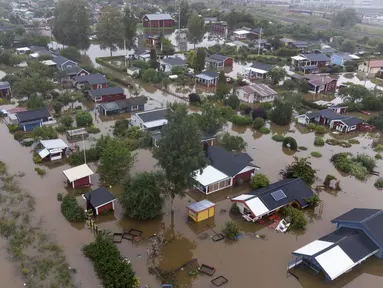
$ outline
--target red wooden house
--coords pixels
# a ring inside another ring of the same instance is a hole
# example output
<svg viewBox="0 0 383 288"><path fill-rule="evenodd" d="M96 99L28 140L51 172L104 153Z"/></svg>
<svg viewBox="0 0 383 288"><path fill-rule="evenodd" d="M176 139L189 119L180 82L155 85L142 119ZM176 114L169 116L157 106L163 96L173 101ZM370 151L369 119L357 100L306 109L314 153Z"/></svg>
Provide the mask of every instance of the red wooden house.
<svg viewBox="0 0 383 288"><path fill-rule="evenodd" d="M90 74L86 75L83 75L74 77L73 83L76 88L81 89L82 89L87 85L92 89L97 89L104 88L108 87L108 81L106 77L104 75L100 74Z"/></svg>
<svg viewBox="0 0 383 288"><path fill-rule="evenodd" d="M335 93L337 85L337 79L325 75L321 75L307 74L305 77L307 80L309 86L309 90L316 93L316 94L321 93L325 93L323 94L330 93Z"/></svg>
<svg viewBox="0 0 383 288"><path fill-rule="evenodd" d="M89 89L88 94L92 101L96 103L101 102L108 102L127 99L126 98L126 94L125 96L124 91L121 87L105 87L107 88L102 88L90 90Z"/></svg>
<svg viewBox="0 0 383 288"><path fill-rule="evenodd" d="M111 211L115 209L115 203L116 199L111 192L109 192L106 188L102 187L100 187L90 192L83 194L83 198L87 201L87 210L91 209L95 215L99 215L100 213L105 212Z"/></svg>
<svg viewBox="0 0 383 288"><path fill-rule="evenodd" d="M152 28L173 27L174 25L174 19L168 14L145 14L142 19L143 26L145 27Z"/></svg>
<svg viewBox="0 0 383 288"><path fill-rule="evenodd" d="M91 175L93 175L94 174L87 164L82 164L82 165L71 168L63 171L64 174L67 179L68 186L69 185L73 187L71 188L76 188L90 186L91 184Z"/></svg>

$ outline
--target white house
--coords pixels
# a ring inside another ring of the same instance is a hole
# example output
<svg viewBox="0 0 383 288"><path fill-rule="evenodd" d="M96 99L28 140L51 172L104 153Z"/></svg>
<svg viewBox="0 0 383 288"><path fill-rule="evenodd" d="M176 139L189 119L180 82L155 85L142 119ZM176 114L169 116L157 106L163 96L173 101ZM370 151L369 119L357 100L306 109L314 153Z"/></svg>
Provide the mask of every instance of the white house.
<svg viewBox="0 0 383 288"><path fill-rule="evenodd" d="M165 73L171 73L173 68L178 67L187 67L187 65L186 61L178 57L173 57L175 58L166 58L159 61L162 68Z"/></svg>
<svg viewBox="0 0 383 288"><path fill-rule="evenodd" d="M167 125L168 121L166 118L166 116L169 110L166 108L162 108L164 109L155 109L150 111L140 112L133 115L132 114L131 121L131 125L134 126L139 127L144 130L156 130L160 129L164 126Z"/></svg>
<svg viewBox="0 0 383 288"><path fill-rule="evenodd" d="M258 103L270 102L274 101L274 99L278 96L277 92L270 88L268 85L264 84L253 84L249 85L243 86L237 88L236 90L236 94L239 99L240 100L249 103L260 102Z"/></svg>
<svg viewBox="0 0 383 288"><path fill-rule="evenodd" d="M39 144L40 148L42 149L37 150L38 155L43 159L49 156L49 159L52 161L62 159L65 155L68 148L68 145L61 139L53 139L49 140L41 140Z"/></svg>

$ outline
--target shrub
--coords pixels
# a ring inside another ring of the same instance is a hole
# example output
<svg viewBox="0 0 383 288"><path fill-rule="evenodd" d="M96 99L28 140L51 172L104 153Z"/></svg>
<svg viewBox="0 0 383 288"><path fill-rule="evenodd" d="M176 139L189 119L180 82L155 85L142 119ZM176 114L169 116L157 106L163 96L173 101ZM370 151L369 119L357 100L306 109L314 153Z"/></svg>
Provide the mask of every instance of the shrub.
<svg viewBox="0 0 383 288"><path fill-rule="evenodd" d="M19 142L24 139L25 135L25 133L21 131L16 131L13 136L14 136L14 139Z"/></svg>
<svg viewBox="0 0 383 288"><path fill-rule="evenodd" d="M228 133L224 133L220 140L221 145L227 150L230 151L241 151L245 149L247 145L246 141L240 136L237 136L231 135Z"/></svg>
<svg viewBox="0 0 383 288"><path fill-rule="evenodd" d="M265 120L265 119L269 118L267 116L266 108L257 108L253 109L253 110L251 114L253 120L258 119L256 118L261 118ZM269 104L267 103L262 103L265 104Z"/></svg>
<svg viewBox="0 0 383 288"><path fill-rule="evenodd" d="M84 164L84 151L81 150L70 154L68 158L68 163L72 166L77 166L83 164ZM91 148L86 150L86 158L87 162L91 162L99 160L100 154L99 156L99 152L97 148Z"/></svg>
<svg viewBox="0 0 383 288"><path fill-rule="evenodd" d="M36 164L41 162L42 160L40 156L35 152L33 154L33 162Z"/></svg>
<svg viewBox="0 0 383 288"><path fill-rule="evenodd" d="M201 101L201 100L200 96L196 93L190 93L188 97L189 97L189 102L192 103L196 103L196 102L200 103Z"/></svg>
<svg viewBox="0 0 383 288"><path fill-rule="evenodd" d="M314 146L318 146L321 147L325 145L325 142L323 138L321 137L315 137L314 144Z"/></svg>
<svg viewBox="0 0 383 288"><path fill-rule="evenodd" d="M234 241L237 240L237 236L239 235L240 229L239 231L239 226L234 222L230 220L225 223L223 229L222 227L222 232L224 236L226 239Z"/></svg>
<svg viewBox="0 0 383 288"><path fill-rule="evenodd" d="M57 199L60 203L63 199L63 197L62 193L57 193Z"/></svg>
<svg viewBox="0 0 383 288"><path fill-rule="evenodd" d="M231 213L238 214L240 213L240 210L236 203L232 203L232 205L230 211Z"/></svg>
<svg viewBox="0 0 383 288"><path fill-rule="evenodd" d="M321 201L318 195L316 194L314 194L314 195L308 198L304 199L306 203L310 206L315 206Z"/></svg>
<svg viewBox="0 0 383 288"><path fill-rule="evenodd" d="M315 132L319 134L325 134L326 132L326 128L324 126L318 125L315 127Z"/></svg>
<svg viewBox="0 0 383 288"><path fill-rule="evenodd" d="M49 126L43 126L39 127L36 127L33 131L33 133L34 139L45 140L51 139L55 139L58 137L57 133L53 127Z"/></svg>
<svg viewBox="0 0 383 288"><path fill-rule="evenodd" d="M335 139L327 139L325 143L329 145L336 146L334 145L339 145L340 141Z"/></svg>
<svg viewBox="0 0 383 288"><path fill-rule="evenodd" d="M225 119L229 121L235 114L236 112L232 108L228 106L224 106L219 109L221 116Z"/></svg>
<svg viewBox="0 0 383 288"><path fill-rule="evenodd" d="M372 172L375 167L376 167L376 163L375 159L366 154L360 153L361 154L357 154L357 156L352 159L354 161L362 164L362 166L366 167L366 169L370 172Z"/></svg>
<svg viewBox="0 0 383 288"><path fill-rule="evenodd" d="M265 127L261 127L259 130L260 133L263 134L269 134L271 132L269 128Z"/></svg>
<svg viewBox="0 0 383 288"><path fill-rule="evenodd" d="M230 95L226 100L225 98L225 105L229 106L233 109L237 109L239 107L240 101L236 95L234 94Z"/></svg>
<svg viewBox="0 0 383 288"><path fill-rule="evenodd" d="M32 139L26 139L22 140L21 144L26 147L28 147L32 146L35 141Z"/></svg>
<svg viewBox="0 0 383 288"><path fill-rule="evenodd" d="M236 125L241 126L246 126L251 124L252 123L252 119L251 118L247 116L233 115L231 118L231 122Z"/></svg>
<svg viewBox="0 0 383 288"><path fill-rule="evenodd" d="M314 156L312 157L318 158L322 157L322 154L321 153L317 151L313 151L312 153L311 151L311 156Z"/></svg>
<svg viewBox="0 0 383 288"><path fill-rule="evenodd" d="M253 128L257 130L261 128L265 125L265 120L263 118L259 117L257 117L256 119L255 117L253 124Z"/></svg>
<svg viewBox="0 0 383 288"><path fill-rule="evenodd" d="M62 116L59 121L63 126L68 127L72 127L73 122L73 118L71 116L67 115L63 116Z"/></svg>
<svg viewBox="0 0 383 288"><path fill-rule="evenodd" d="M83 111L78 111L76 114L76 123L78 127L82 127L91 126L93 122L92 116L89 112Z"/></svg>
<svg viewBox="0 0 383 288"><path fill-rule="evenodd" d="M252 189L256 189L268 186L269 184L269 179L263 174L260 173L255 175L251 178L251 187Z"/></svg>
<svg viewBox="0 0 383 288"><path fill-rule="evenodd" d="M378 153L378 154L375 155L375 159L379 160L382 159L382 155Z"/></svg>
<svg viewBox="0 0 383 288"><path fill-rule="evenodd" d="M90 259L93 264L94 269L98 277L101 281L104 287L119 287L134 288L139 287L139 282L135 275L130 263L122 257L119 250L111 240L101 234L96 237L95 241L83 247L83 252L86 257Z"/></svg>
<svg viewBox="0 0 383 288"><path fill-rule="evenodd" d="M68 194L63 197L61 205L61 211L63 215L68 221L73 222L81 222L85 220L85 213L83 209L79 206L75 198Z"/></svg>
<svg viewBox="0 0 383 288"><path fill-rule="evenodd" d="M9 124L8 126L9 132L13 134L14 133L18 131L19 129L18 125L16 124Z"/></svg>
<svg viewBox="0 0 383 288"><path fill-rule="evenodd" d="M291 149L292 150L297 150L298 146L296 140L292 137L288 137L290 136L286 137L283 141L283 147L287 147Z"/></svg>
<svg viewBox="0 0 383 288"><path fill-rule="evenodd" d="M337 179L335 176L328 174L325 179L323 184L327 189L330 185L330 182Z"/></svg>
<svg viewBox="0 0 383 288"><path fill-rule="evenodd" d="M285 137L283 135L279 134L274 134L272 137L273 140L277 142L283 142L283 141Z"/></svg>
<svg viewBox="0 0 383 288"><path fill-rule="evenodd" d="M285 210L285 214L290 217L291 221L290 227L288 228L295 229L304 229L307 224L307 221L303 212L300 210L296 208L292 207L287 207Z"/></svg>
<svg viewBox="0 0 383 288"><path fill-rule="evenodd" d="M379 178L375 181L374 186L379 189L383 189L383 178L381 177Z"/></svg>
<svg viewBox="0 0 383 288"><path fill-rule="evenodd" d="M365 154L359 154L353 157L351 153L340 152L332 156L330 160L337 169L345 173L352 175L361 180L363 180L372 172L376 165L375 160L371 157Z"/></svg>
<svg viewBox="0 0 383 288"><path fill-rule="evenodd" d="M35 167L34 170L39 174L37 175L44 176L46 175L46 170L42 168L38 167Z"/></svg>
<svg viewBox="0 0 383 288"><path fill-rule="evenodd" d="M314 123L309 123L307 126L308 129L311 130L315 130L316 126Z"/></svg>
<svg viewBox="0 0 383 288"><path fill-rule="evenodd" d="M349 141L348 139L348 143L353 144L360 144L360 142L356 139L350 139Z"/></svg>
<svg viewBox="0 0 383 288"><path fill-rule="evenodd" d="M101 132L102 131L98 128L94 126L89 126L91 127L86 127L86 131L90 134L96 134Z"/></svg>
<svg viewBox="0 0 383 288"><path fill-rule="evenodd" d="M308 148L304 146L299 146L298 149L304 151L308 150Z"/></svg>

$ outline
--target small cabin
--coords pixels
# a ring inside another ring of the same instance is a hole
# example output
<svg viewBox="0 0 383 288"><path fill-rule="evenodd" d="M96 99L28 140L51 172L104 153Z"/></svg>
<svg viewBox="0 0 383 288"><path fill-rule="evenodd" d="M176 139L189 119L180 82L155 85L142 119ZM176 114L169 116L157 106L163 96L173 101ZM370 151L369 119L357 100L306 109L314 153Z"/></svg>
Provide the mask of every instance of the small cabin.
<svg viewBox="0 0 383 288"><path fill-rule="evenodd" d="M201 201L192 203L187 206L188 212L188 216L196 222L200 222L207 219L215 216L215 203L214 203L206 199Z"/></svg>
<svg viewBox="0 0 383 288"><path fill-rule="evenodd" d="M86 187L91 185L91 177L94 173L89 167L86 163L81 165L77 166L63 171L63 173L67 179L68 186L69 185L73 187L71 188L77 188Z"/></svg>
<svg viewBox="0 0 383 288"><path fill-rule="evenodd" d="M87 201L87 210L91 209L95 215L98 215L103 212L112 211L115 209L115 203L116 199L111 192L109 192L106 188L102 187L100 187L90 192L83 194L83 198Z"/></svg>

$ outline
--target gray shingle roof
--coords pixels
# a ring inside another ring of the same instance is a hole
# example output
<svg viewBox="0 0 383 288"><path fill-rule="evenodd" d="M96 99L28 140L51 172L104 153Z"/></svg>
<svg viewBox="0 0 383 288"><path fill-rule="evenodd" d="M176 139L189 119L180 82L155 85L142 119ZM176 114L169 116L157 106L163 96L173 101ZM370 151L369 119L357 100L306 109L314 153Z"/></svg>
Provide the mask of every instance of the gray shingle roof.
<svg viewBox="0 0 383 288"><path fill-rule="evenodd" d="M327 55L319 53L313 53L309 54L302 54L302 56L311 61L330 61L330 59Z"/></svg>
<svg viewBox="0 0 383 288"><path fill-rule="evenodd" d="M206 62L220 62L224 61L229 58L231 58L223 55L218 54L214 54L206 58Z"/></svg>
<svg viewBox="0 0 383 288"><path fill-rule="evenodd" d="M10 88L10 83L6 81L1 81L0 84L0 89L6 89Z"/></svg>
<svg viewBox="0 0 383 288"><path fill-rule="evenodd" d="M100 187L90 192L85 193L84 196L90 203L94 208L101 206L111 201L115 200L115 198L112 193L107 190L107 189L103 187Z"/></svg>
<svg viewBox="0 0 383 288"><path fill-rule="evenodd" d="M146 14L145 16L144 14L144 18L146 16L150 21L155 20L173 20L173 19L170 14Z"/></svg>
<svg viewBox="0 0 383 288"><path fill-rule="evenodd" d="M71 75L71 76L79 74L82 70L87 71L85 70L80 67L76 65L76 66L69 67L64 69L64 71L66 74L67 75Z"/></svg>
<svg viewBox="0 0 383 288"><path fill-rule="evenodd" d="M104 103L100 105L107 111L116 111L120 110L120 109L119 105L115 102L106 102L108 103Z"/></svg>
<svg viewBox="0 0 383 288"><path fill-rule="evenodd" d="M108 82L105 76L101 74L88 74L90 75L77 76L75 77L75 81L79 83L83 83L86 82L90 84L90 85L97 84L103 84Z"/></svg>
<svg viewBox="0 0 383 288"><path fill-rule="evenodd" d="M375 215L376 215L382 212L382 210L380 209L357 208L356 208L353 209L339 216L331 221L332 223L345 222L360 223Z"/></svg>
<svg viewBox="0 0 383 288"><path fill-rule="evenodd" d="M186 61L178 57L173 57L175 58L168 58L162 59L162 63L163 62L172 66L185 66L187 64Z"/></svg>
<svg viewBox="0 0 383 288"><path fill-rule="evenodd" d="M218 76L219 76L217 72L213 71L204 71L199 74L195 76L198 78L207 79L207 78L211 79L209 78L218 78Z"/></svg>
<svg viewBox="0 0 383 288"><path fill-rule="evenodd" d="M140 96L136 97L132 97L124 100L120 100L116 101L120 108L123 109L124 109L130 106L137 105L144 105L147 101L147 97L143 96Z"/></svg>
<svg viewBox="0 0 383 288"><path fill-rule="evenodd" d="M270 71L271 67L271 65L263 63L257 62L253 62L251 66L249 67L262 70L266 71Z"/></svg>
<svg viewBox="0 0 383 288"><path fill-rule="evenodd" d="M269 87L268 85L264 84L255 84L254 82L254 84L243 86L236 89L240 90L244 90L246 93L251 94L255 94L261 97L266 97L274 95L277 95L277 92Z"/></svg>
<svg viewBox="0 0 383 288"><path fill-rule="evenodd" d="M69 61L75 64L76 66L77 64L77 63L62 56L56 56L54 57L53 57L52 61L55 62L57 67L62 67L60 66L67 62Z"/></svg>
<svg viewBox="0 0 383 288"><path fill-rule="evenodd" d="M228 151L221 147L209 146L207 149L207 157L210 161L210 165L227 175L231 177L235 176L239 172L247 166L254 166L250 163L253 159L249 155L245 156L246 153L240 153L236 154Z"/></svg>
<svg viewBox="0 0 383 288"><path fill-rule="evenodd" d="M155 110L144 112L137 113L136 115L145 123L159 120L166 119L167 114L169 110L167 109L155 109Z"/></svg>
<svg viewBox="0 0 383 288"><path fill-rule="evenodd" d="M91 97L98 97L107 95L120 94L124 93L124 90L120 87L107 87L105 88L101 88L87 91Z"/></svg>
<svg viewBox="0 0 383 288"><path fill-rule="evenodd" d="M42 108L40 109L30 110L16 113L17 117L19 120L19 122L24 122L38 120L43 118L47 118L52 116L51 115L47 109L48 108Z"/></svg>

